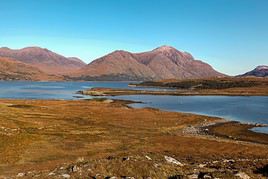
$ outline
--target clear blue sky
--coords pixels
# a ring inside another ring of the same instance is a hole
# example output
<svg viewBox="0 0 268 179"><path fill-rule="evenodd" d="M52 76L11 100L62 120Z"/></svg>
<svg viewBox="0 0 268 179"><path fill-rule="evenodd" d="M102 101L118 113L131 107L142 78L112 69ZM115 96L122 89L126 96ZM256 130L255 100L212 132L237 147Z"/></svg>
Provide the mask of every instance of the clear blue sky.
<svg viewBox="0 0 268 179"><path fill-rule="evenodd" d="M12 48L20 48L28 46L41 46L66 56L76 56L87 62L117 49L122 49L134 52L146 51L162 45L170 45L180 50L190 52L193 56L210 64L219 71L232 75L242 73L251 69L260 64L268 64L268 0L145 0L0 0L0 46L6 46Z"/></svg>

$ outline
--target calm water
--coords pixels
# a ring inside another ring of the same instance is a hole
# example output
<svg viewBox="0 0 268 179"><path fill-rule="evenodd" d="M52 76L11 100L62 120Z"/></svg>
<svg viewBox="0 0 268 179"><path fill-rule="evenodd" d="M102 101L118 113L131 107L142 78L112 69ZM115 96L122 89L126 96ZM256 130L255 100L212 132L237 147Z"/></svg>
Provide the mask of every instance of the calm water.
<svg viewBox="0 0 268 179"><path fill-rule="evenodd" d="M253 97L233 96L169 96L139 95L135 95L131 96L125 96L111 97L113 98L129 100L144 102L142 103L136 103L129 105L136 108L150 107L170 111L185 112L206 115L220 117L224 118L228 120L232 120L239 121L245 123L255 123L268 124L268 97L252 96ZM268 133L268 127L254 128L253 131Z"/></svg>
<svg viewBox="0 0 268 179"><path fill-rule="evenodd" d="M86 89L94 87L98 87L119 88L132 88L128 86L129 82L41 82L19 81L12 81L8 82L4 81L0 81L0 98L24 99L74 99L78 96L82 97L82 95L76 94L77 91ZM86 98L90 98L91 97L83 96ZM138 87L133 89L139 89ZM156 89L151 88L155 91Z"/></svg>
<svg viewBox="0 0 268 179"><path fill-rule="evenodd" d="M139 101L144 103L137 103L130 105L138 108L147 107L151 107L169 111L177 111L193 113L214 116L221 117L230 120L234 120L244 122L268 124L268 97L241 97L219 96L164 96L142 95L135 95L131 96L124 96L110 97L112 98ZM83 96L75 93L80 90L96 87L123 88L129 89L128 82L28 82L30 81L22 82L0 82L0 98L27 99L74 99L78 96L86 98L92 98L89 96ZM268 127L264 128L254 128L255 131L268 133ZM158 90L155 88L145 88L152 90Z"/></svg>

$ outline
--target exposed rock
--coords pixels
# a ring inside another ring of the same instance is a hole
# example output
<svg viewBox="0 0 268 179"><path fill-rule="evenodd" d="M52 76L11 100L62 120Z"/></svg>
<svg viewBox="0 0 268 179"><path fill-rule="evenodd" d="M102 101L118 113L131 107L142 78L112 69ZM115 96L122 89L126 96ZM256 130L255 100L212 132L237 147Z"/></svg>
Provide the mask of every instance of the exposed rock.
<svg viewBox="0 0 268 179"><path fill-rule="evenodd" d="M51 172L47 175L52 176L56 174L53 172Z"/></svg>
<svg viewBox="0 0 268 179"><path fill-rule="evenodd" d="M203 168L208 164L199 164L199 166L198 164L199 168Z"/></svg>
<svg viewBox="0 0 268 179"><path fill-rule="evenodd" d="M122 161L126 161L131 159L128 157L124 157L123 156Z"/></svg>
<svg viewBox="0 0 268 179"><path fill-rule="evenodd" d="M105 101L104 99L104 103L109 103L107 104L114 102L114 101L110 99L106 99Z"/></svg>
<svg viewBox="0 0 268 179"><path fill-rule="evenodd" d="M169 163L175 164L179 166L184 166L182 163L177 160L173 158L168 156L164 156L165 160Z"/></svg>
<svg viewBox="0 0 268 179"><path fill-rule="evenodd" d="M209 175L205 174L203 178L206 179L210 179L213 178Z"/></svg>
<svg viewBox="0 0 268 179"><path fill-rule="evenodd" d="M222 161L225 163L235 163L235 160L231 159L226 159Z"/></svg>
<svg viewBox="0 0 268 179"><path fill-rule="evenodd" d="M152 160L152 158L150 158L150 157L146 155L145 158L148 160Z"/></svg>
<svg viewBox="0 0 268 179"><path fill-rule="evenodd" d="M72 177L68 174L63 174L61 175L63 178L67 178L65 179Z"/></svg>
<svg viewBox="0 0 268 179"><path fill-rule="evenodd" d="M242 172L237 172L239 173L235 174L236 177L240 177L242 179L250 179L250 178L246 173Z"/></svg>
<svg viewBox="0 0 268 179"><path fill-rule="evenodd" d="M188 178L189 179L198 179L198 174L192 174L187 176Z"/></svg>
<svg viewBox="0 0 268 179"><path fill-rule="evenodd" d="M18 172L17 177L22 177L27 175L24 173L19 173Z"/></svg>
<svg viewBox="0 0 268 179"><path fill-rule="evenodd" d="M72 172L76 172L80 169L77 165L73 165L69 167L69 171Z"/></svg>

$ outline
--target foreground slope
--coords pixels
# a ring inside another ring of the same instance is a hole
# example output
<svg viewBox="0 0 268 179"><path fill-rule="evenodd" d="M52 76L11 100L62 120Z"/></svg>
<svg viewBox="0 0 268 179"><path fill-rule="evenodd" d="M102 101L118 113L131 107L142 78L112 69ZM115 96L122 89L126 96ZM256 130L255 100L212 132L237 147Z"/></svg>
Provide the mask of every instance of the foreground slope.
<svg viewBox="0 0 268 179"><path fill-rule="evenodd" d="M106 100L74 100L70 101L58 100L8 100L0 99L0 178L14 178L19 177L26 178L110 178L114 176L118 178L197 178L206 174L208 178L234 178L242 172L252 178L267 178L268 156L268 135L250 132L246 129L254 126L235 124L217 126L204 131L212 132L212 135L202 134L202 127L221 120L216 118L205 116L161 111L152 109L133 109L126 106L125 102ZM214 136L213 132L217 132L217 137ZM259 143L250 143L251 140Z"/></svg>
<svg viewBox="0 0 268 179"><path fill-rule="evenodd" d="M57 76L53 75L49 75L43 72L37 68L32 66L18 61L13 59L9 58L0 57L0 80L30 80L34 81L43 80L61 80L61 78Z"/></svg>
<svg viewBox="0 0 268 179"><path fill-rule="evenodd" d="M167 46L163 46L148 52L138 53L132 53L125 51L116 51L94 61L88 65L82 68L79 72L75 74L76 77L87 80L97 79L102 80L149 80L172 79L180 79L199 78L216 77L225 76L215 70L209 65L201 61L194 59L189 53L185 52L181 52L172 47Z"/></svg>
<svg viewBox="0 0 268 179"><path fill-rule="evenodd" d="M4 48L0 48L0 57L5 57L12 58L19 61L33 66L40 69L41 70L46 73L53 74L68 74L74 71L79 69L85 65L85 63L80 60L78 60L74 58L67 58L61 55L55 53L47 49L45 49L38 47L29 47L17 50L13 50L5 47Z"/></svg>

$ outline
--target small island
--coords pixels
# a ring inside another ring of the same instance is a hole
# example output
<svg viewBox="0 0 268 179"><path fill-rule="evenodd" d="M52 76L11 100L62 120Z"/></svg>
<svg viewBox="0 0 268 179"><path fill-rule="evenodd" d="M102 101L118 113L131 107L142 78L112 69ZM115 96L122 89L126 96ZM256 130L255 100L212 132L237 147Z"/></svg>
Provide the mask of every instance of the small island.
<svg viewBox="0 0 268 179"><path fill-rule="evenodd" d="M86 95L97 96L107 96L130 95L168 95L187 96L198 95L196 96L205 95L213 95L236 96L268 96L268 78L261 78L251 77L247 78L233 77L226 77L224 78L198 79L194 80L172 80L154 81L138 83L131 83L130 85L134 89L127 89L105 88L92 88L87 90L79 91L78 93ZM158 90L149 90L135 89L135 87L145 87L158 88Z"/></svg>

